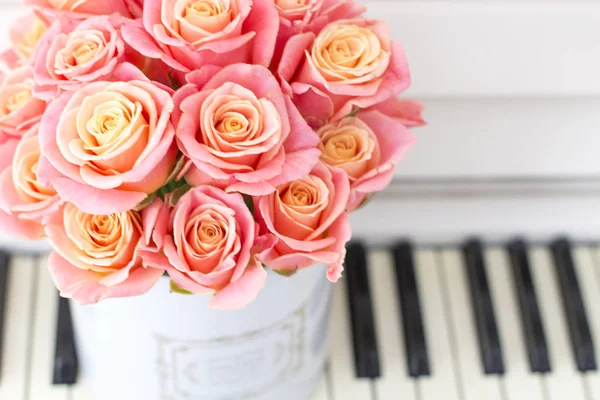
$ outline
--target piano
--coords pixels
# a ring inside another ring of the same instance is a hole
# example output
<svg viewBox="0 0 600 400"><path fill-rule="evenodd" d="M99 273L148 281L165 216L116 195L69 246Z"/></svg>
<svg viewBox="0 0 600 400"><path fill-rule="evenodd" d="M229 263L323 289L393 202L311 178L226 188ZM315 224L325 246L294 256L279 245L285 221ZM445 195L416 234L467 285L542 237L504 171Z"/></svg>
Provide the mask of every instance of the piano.
<svg viewBox="0 0 600 400"><path fill-rule="evenodd" d="M346 275L333 291L328 362L325 377L313 399L320 400L474 400L489 399L600 400L600 156L600 2L592 0L360 0L369 7L368 16L388 20L393 37L403 41L412 69L413 83L406 96L423 100L428 126L414 131L419 141L402 162L390 187L351 217L355 239L348 249ZM67 301L59 299L46 269L47 243L23 243L5 235L0 237L0 366L0 400L93 400L88 383L79 378ZM5 27L22 11L17 0L0 0L0 19ZM0 44L7 43L7 31L0 29Z"/></svg>
<svg viewBox="0 0 600 400"><path fill-rule="evenodd" d="M529 243L519 238L503 244L489 244L475 238L458 245L416 245L402 239L389 248L371 248L358 241L349 243L345 278L334 286L329 336L329 356L324 377L314 400L385 400L399 398L413 400L493 400L589 400L600 399L600 245L596 243L575 243L561 237L549 243ZM21 400L94 400L88 384L77 377L78 367L68 302L59 298L47 271L45 256L11 255L3 251L0 255L0 331L2 336L0 351L0 399Z"/></svg>

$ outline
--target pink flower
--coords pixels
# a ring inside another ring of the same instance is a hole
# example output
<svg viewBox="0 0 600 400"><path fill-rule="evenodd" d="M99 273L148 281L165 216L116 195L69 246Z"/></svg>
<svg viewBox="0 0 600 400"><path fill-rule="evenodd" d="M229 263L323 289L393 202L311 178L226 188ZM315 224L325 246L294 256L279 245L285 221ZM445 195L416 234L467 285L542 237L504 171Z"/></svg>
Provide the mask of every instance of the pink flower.
<svg viewBox="0 0 600 400"><path fill-rule="evenodd" d="M139 252L141 246L142 224L140 215L135 211L120 212L107 215L93 215L84 213L68 202L60 212L52 214L47 221L46 232L55 251L49 255L49 269L61 296L73 299L82 304L90 304L109 298L127 297L141 295L151 289L164 273L162 269L144 267Z"/></svg>
<svg viewBox="0 0 600 400"><path fill-rule="evenodd" d="M347 174L351 184L351 191L350 200L347 206L347 212L356 209L369 194L384 189L392 180L396 164L413 144L415 139L408 129L395 120L378 111L361 111L356 117L348 117L325 125L317 132L321 138L319 148L322 152L321 159L325 164L341 169Z"/></svg>
<svg viewBox="0 0 600 400"><path fill-rule="evenodd" d="M263 195L273 192L279 185L302 177L309 173L319 156L318 146L319 138L298 113L288 96L283 95L275 78L267 69L261 66L242 64L234 64L214 73L218 68L208 67L187 76L191 83L181 88L174 96L181 112L177 128L177 139L181 150L191 161L186 179L191 185L212 184L231 192L237 191L249 195Z"/></svg>
<svg viewBox="0 0 600 400"><path fill-rule="evenodd" d="M337 20L354 18L365 12L365 7L350 0L275 0L275 5L279 14L280 26L278 37L276 54L280 54L287 40L294 35L305 32L310 32L317 34L328 24Z"/></svg>
<svg viewBox="0 0 600 400"><path fill-rule="evenodd" d="M398 98L393 96L386 100L367 109L368 110L376 110L382 113L408 128L422 126L426 125L426 121L423 119L422 114L424 108L423 104L418 101L407 99Z"/></svg>
<svg viewBox="0 0 600 400"><path fill-rule="evenodd" d="M0 85L0 132L19 137L29 128L39 121L46 107L46 103L39 99L33 97L33 89L34 83L32 66L26 65L22 66L3 75L0 74L2 81Z"/></svg>
<svg viewBox="0 0 600 400"><path fill-rule="evenodd" d="M294 101L301 113L314 126L319 126L331 119L334 120L349 115L355 107L366 108L386 100L408 88L410 81L409 69L402 46L399 42L390 41L388 27L382 21L354 19L338 21L327 26L316 37L310 32L294 36L286 44L278 71L285 90L294 94Z"/></svg>
<svg viewBox="0 0 600 400"><path fill-rule="evenodd" d="M32 12L17 19L11 25L9 29L9 38L12 48L0 54L0 59L7 67L11 69L24 64L28 62L33 54L39 40L48 27L47 23L38 18Z"/></svg>
<svg viewBox="0 0 600 400"><path fill-rule="evenodd" d="M211 186L199 186L192 189L180 198L172 210L169 217L159 212L151 212L152 217L147 215L152 208L144 210L144 230L154 229L153 237L163 236L162 240L164 253L144 253L145 262L150 266L166 268L172 280L178 288L197 294L214 296L209 303L210 307L220 309L239 309L249 304L264 286L267 275L261 264L254 259L252 251L258 228L240 193L229 194ZM158 205L157 210L164 206Z"/></svg>
<svg viewBox="0 0 600 400"><path fill-rule="evenodd" d="M186 72L200 68L205 65L210 64L223 66L238 62L245 62L268 66L272 58L279 24L276 10L272 0L145 0L143 22L138 21L126 24L123 29L124 38L134 48L147 57L159 58L176 70Z"/></svg>
<svg viewBox="0 0 600 400"><path fill-rule="evenodd" d="M68 22L57 20L48 30L41 40L35 61L34 74L36 96L49 100L56 97L61 91L76 91L86 83L109 78L116 65L124 59L125 46L118 30L120 24L117 16L94 16L80 23Z"/></svg>
<svg viewBox="0 0 600 400"><path fill-rule="evenodd" d="M39 134L43 157L40 162L44 167L40 174L40 180L51 183L63 199L74 204L84 212L91 214L108 214L130 210L163 185L175 164L176 148L174 141L174 128L170 120L173 104L170 92L147 80L139 70L129 64L121 64L113 70L113 77L117 82L98 81L86 85L76 92L65 92L50 104L42 119Z"/></svg>
<svg viewBox="0 0 600 400"><path fill-rule="evenodd" d="M336 282L341 275L345 253L345 245L351 236L350 223L345 209L348 201L350 188L346 173L340 169L330 168L319 162L309 175L281 186L272 194L256 198L255 205L261 227L261 234L271 235L274 240L257 255L257 259L272 269L291 272L319 263L327 263L327 274L329 281Z"/></svg>
<svg viewBox="0 0 600 400"><path fill-rule="evenodd" d="M143 4L143 0L24 0L24 5L34 7L49 23L57 18L65 16L69 19L85 19L94 15L108 15L116 13L128 18L135 18L141 15Z"/></svg>
<svg viewBox="0 0 600 400"><path fill-rule="evenodd" d="M62 202L54 189L50 187L42 185L37 178L38 163L40 155L40 148L38 134L39 125L34 125L22 138L14 151L14 157L8 158L13 160L11 165L4 169L0 175L0 226L7 232L19 237L36 240L44 236L44 230L42 224L44 218L58 210Z"/></svg>

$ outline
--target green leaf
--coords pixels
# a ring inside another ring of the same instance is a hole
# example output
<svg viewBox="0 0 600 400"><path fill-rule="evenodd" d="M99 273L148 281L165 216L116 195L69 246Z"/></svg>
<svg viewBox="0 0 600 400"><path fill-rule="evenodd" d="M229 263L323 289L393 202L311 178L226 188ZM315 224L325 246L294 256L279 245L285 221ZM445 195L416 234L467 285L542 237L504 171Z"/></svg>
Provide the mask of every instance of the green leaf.
<svg viewBox="0 0 600 400"><path fill-rule="evenodd" d="M138 204L135 208L136 211L140 211L152 203L152 202L156 197L156 193L153 193L149 195L143 201Z"/></svg>
<svg viewBox="0 0 600 400"><path fill-rule="evenodd" d="M289 277L295 274L298 270L298 268L297 268L293 270L279 270L273 269L274 272L282 276Z"/></svg>
<svg viewBox="0 0 600 400"><path fill-rule="evenodd" d="M191 295L192 293L186 290L179 288L171 279L170 281L170 289L171 293L176 293L186 295Z"/></svg>
<svg viewBox="0 0 600 400"><path fill-rule="evenodd" d="M361 109L362 108L353 105L352 110L348 115L348 117L355 117Z"/></svg>
<svg viewBox="0 0 600 400"><path fill-rule="evenodd" d="M247 195L244 195L243 198L246 205L250 211L253 216L255 211L254 207L254 203L252 197Z"/></svg>
<svg viewBox="0 0 600 400"><path fill-rule="evenodd" d="M170 206L174 206L179 200L187 191L191 189L191 187L188 183L184 181L184 184L176 188L171 192L172 194L170 198Z"/></svg>

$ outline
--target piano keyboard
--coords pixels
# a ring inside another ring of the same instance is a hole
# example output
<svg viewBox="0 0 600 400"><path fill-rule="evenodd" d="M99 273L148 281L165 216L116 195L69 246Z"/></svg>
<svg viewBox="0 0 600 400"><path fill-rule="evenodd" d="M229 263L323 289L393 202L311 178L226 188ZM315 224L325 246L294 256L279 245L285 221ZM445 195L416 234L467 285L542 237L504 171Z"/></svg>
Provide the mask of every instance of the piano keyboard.
<svg viewBox="0 0 600 400"><path fill-rule="evenodd" d="M369 249L356 242L349 245L344 280L334 287L330 333L330 354L325 376L315 395L314 400L384 400L401 398L405 400L600 400L600 375L596 357L600 343L600 247L576 244L561 239L546 245L529 245L519 240L503 246L487 246L474 239L458 247L414 247L406 241L386 250ZM0 254L0 400L93 400L89 386L77 378L77 365L68 302L58 298L43 258Z"/></svg>

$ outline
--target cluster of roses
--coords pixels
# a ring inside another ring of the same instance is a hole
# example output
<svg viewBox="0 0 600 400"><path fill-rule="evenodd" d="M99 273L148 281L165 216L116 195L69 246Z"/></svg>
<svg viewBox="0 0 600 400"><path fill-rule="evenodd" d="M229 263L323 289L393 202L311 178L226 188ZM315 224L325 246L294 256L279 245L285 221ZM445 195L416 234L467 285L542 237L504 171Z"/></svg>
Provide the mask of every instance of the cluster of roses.
<svg viewBox="0 0 600 400"><path fill-rule="evenodd" d="M364 8L348 0L24 0L31 13L15 23L10 32L12 48L1 55L7 70L0 76L0 225L12 234L33 239L48 237L55 250L49 257L50 271L62 295L84 303L145 293L167 272L175 291L212 295L210 306L228 310L246 306L264 286L267 276L265 266L285 275L317 263L326 263L328 279L335 282L341 274L346 244L351 235L348 215L376 191L381 190L391 181L395 165L415 140L407 128L421 124L421 104L395 97L409 86L409 72L401 44L390 40L385 23L361 18Z"/></svg>

